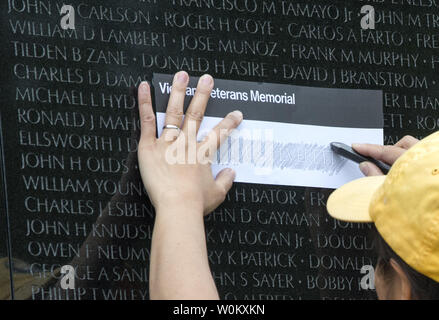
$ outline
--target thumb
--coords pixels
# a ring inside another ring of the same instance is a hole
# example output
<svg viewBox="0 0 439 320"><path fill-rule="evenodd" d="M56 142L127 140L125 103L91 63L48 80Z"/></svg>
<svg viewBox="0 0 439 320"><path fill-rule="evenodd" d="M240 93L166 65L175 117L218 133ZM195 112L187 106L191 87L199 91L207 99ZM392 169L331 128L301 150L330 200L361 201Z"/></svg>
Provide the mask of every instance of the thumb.
<svg viewBox="0 0 439 320"><path fill-rule="evenodd" d="M374 164L370 162L364 162L359 165L360 169L365 176L379 176L383 175L383 172Z"/></svg>
<svg viewBox="0 0 439 320"><path fill-rule="evenodd" d="M235 179L236 175L235 171L232 169L228 168L219 172L216 178L216 183L220 189L221 190L223 190L226 195L231 188Z"/></svg>

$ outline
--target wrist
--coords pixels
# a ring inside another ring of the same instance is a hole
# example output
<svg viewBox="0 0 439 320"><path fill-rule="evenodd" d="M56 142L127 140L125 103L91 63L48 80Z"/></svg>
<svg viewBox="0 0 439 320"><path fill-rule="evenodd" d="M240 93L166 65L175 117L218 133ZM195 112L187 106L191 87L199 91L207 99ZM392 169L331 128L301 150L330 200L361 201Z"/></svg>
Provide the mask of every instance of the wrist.
<svg viewBox="0 0 439 320"><path fill-rule="evenodd" d="M204 211L202 203L195 201L190 201L184 200L186 201L168 201L159 203L155 205L156 214L160 216L170 216L177 217L181 216L185 217L190 216L196 216L203 217Z"/></svg>

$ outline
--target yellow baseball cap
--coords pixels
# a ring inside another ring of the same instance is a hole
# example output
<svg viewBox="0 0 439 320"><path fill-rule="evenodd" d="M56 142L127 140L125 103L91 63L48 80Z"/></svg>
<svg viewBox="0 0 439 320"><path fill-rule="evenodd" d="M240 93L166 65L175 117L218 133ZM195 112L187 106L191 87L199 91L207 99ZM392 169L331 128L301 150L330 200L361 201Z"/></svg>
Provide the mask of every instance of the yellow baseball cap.
<svg viewBox="0 0 439 320"><path fill-rule="evenodd" d="M330 195L327 204L327 209L330 215L336 219L352 222L373 222L380 234L390 247L411 267L422 274L434 280L439 283L439 132L436 132L417 143L398 159L393 165L387 176L367 177L353 181L339 188Z"/></svg>

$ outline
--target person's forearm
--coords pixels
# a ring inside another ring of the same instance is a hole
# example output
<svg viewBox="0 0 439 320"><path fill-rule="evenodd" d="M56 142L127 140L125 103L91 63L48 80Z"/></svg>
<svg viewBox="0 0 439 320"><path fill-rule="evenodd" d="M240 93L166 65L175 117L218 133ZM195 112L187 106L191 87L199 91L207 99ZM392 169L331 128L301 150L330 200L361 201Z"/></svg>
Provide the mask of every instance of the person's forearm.
<svg viewBox="0 0 439 320"><path fill-rule="evenodd" d="M167 299L171 300L178 299L218 299L218 293L210 271L208 260L202 206L197 206L193 204L183 205L179 203L157 208L157 214L153 234L151 253L150 278L150 299Z"/></svg>
<svg viewBox="0 0 439 320"><path fill-rule="evenodd" d="M224 133L231 134L242 122L243 116L240 111L231 112L215 126L203 141L197 141L196 137L201 124L214 83L213 78L209 75L200 76L195 94L184 116L184 102L189 81L189 75L183 71L175 74L169 100L163 130L164 134L160 137L156 137L157 128L156 119L152 105L151 87L144 81L139 88L139 114L141 133L138 149L139 170L149 197L156 210L156 220L153 234L150 264L150 298L155 299L218 299L218 293L209 266L205 235L203 214L211 212L223 202L235 179L235 172L230 168L221 170L214 178L212 172L211 163L224 138Z"/></svg>

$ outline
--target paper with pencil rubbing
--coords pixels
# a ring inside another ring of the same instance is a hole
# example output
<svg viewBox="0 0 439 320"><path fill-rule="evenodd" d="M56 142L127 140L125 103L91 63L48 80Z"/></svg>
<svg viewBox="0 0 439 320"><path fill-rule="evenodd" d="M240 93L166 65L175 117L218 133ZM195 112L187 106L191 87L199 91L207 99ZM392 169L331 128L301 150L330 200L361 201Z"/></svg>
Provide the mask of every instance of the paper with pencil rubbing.
<svg viewBox="0 0 439 320"><path fill-rule="evenodd" d="M357 164L342 158L331 151L330 143L336 141L350 145L355 142L383 144L383 128L382 91L369 90L321 88L215 79L215 93L210 100L198 136L199 140L211 130L228 113L238 109L244 113L244 122L221 147L214 160L212 167L214 175L224 168L231 167L237 172L236 182L261 184L337 188L346 183L362 176ZM164 74L154 74L153 82L157 115L157 122L160 136L164 123L166 108L173 76ZM188 93L193 94L198 78L191 78ZM192 98L188 96L185 102L185 110Z"/></svg>

